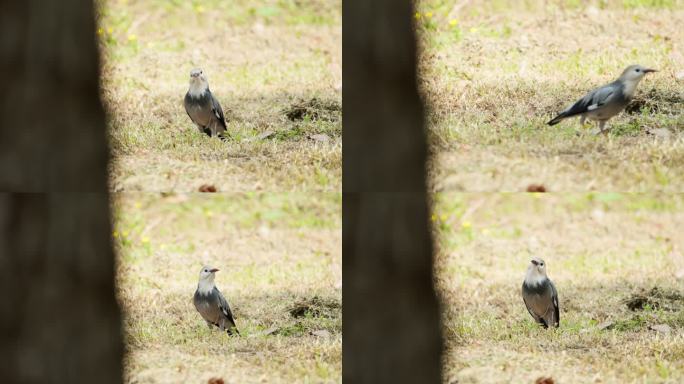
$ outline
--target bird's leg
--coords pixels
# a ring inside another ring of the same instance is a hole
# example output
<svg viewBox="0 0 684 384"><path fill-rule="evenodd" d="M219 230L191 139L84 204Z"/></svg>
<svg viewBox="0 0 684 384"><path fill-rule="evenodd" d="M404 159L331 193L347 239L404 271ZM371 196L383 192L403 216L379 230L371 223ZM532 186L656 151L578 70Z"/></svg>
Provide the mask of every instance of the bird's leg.
<svg viewBox="0 0 684 384"><path fill-rule="evenodd" d="M584 126L586 117L583 115L581 115L580 118L580 129L575 132L577 137L582 137L584 132Z"/></svg>
<svg viewBox="0 0 684 384"><path fill-rule="evenodd" d="M599 120L597 121L598 127L599 128L594 130L591 132L595 135L603 134L607 132L604 129L606 122L606 120Z"/></svg>
<svg viewBox="0 0 684 384"><path fill-rule="evenodd" d="M605 132L604 129L606 122L606 120L600 120L599 123L599 129L600 133L604 133Z"/></svg>

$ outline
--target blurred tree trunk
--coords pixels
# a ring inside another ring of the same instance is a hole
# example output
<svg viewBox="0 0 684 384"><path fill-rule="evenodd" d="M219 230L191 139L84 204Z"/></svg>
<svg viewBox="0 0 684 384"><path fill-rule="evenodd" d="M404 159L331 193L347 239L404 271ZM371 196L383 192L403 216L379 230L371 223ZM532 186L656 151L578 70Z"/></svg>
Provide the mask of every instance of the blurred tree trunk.
<svg viewBox="0 0 684 384"><path fill-rule="evenodd" d="M413 10L410 2L390 0L351 0L343 2L344 101L345 105L343 161L344 197L343 207L344 345L343 351L344 381L356 383L440 383L442 346L439 309L433 283L432 239L429 224L429 208L426 190L426 136L423 126L423 107L416 86L416 39L412 25Z"/></svg>
<svg viewBox="0 0 684 384"><path fill-rule="evenodd" d="M115 296L114 274L115 268L112 244L107 175L108 154L104 111L100 100L99 81L99 58L95 36L94 6L92 0L34 0L18 2L0 1L0 71L3 75L3 94L0 106L0 287L3 297L0 304L0 383L120 383L122 379L122 358L123 350L120 313Z"/></svg>

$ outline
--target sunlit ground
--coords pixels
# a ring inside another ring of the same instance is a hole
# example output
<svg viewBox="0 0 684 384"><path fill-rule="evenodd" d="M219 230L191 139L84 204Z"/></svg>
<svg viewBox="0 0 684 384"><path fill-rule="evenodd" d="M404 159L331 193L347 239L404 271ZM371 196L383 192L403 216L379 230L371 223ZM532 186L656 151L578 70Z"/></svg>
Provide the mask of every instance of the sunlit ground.
<svg viewBox="0 0 684 384"><path fill-rule="evenodd" d="M430 170L437 191L524 191L531 183L542 184L550 191L684 191L684 45L684 4L681 0L661 1L641 0L619 1L488 1L420 0L416 17L422 52L420 62L420 83L430 108L428 119L435 158ZM545 123L587 92L615 80L626 66L636 63L660 69L642 80L629 110L608 122L612 128L608 136L594 136L591 127L580 128L577 117L550 127Z"/></svg>
<svg viewBox="0 0 684 384"><path fill-rule="evenodd" d="M678 383L684 381L684 240L681 229L684 224L684 197L664 195L580 194L455 194L445 193L436 196L434 223L437 228L437 280L444 307L444 332L447 342L444 370L447 383L532 383L540 377L552 377L556 383ZM560 302L560 329L546 331L535 324L525 308L520 291L527 265L534 256L546 260L548 274L557 286Z"/></svg>

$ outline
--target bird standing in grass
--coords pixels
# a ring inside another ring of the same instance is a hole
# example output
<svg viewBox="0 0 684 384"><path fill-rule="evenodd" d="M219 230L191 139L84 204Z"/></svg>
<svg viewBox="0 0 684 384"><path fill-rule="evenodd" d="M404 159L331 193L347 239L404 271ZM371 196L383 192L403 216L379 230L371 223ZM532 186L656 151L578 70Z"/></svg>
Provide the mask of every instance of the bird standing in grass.
<svg viewBox="0 0 684 384"><path fill-rule="evenodd" d="M219 270L209 266L203 266L200 272L198 286L193 298L193 302L195 307L211 329L212 325L218 327L221 331L225 331L230 335L234 333L239 334L230 308L225 298L216 287L214 282L215 274Z"/></svg>
<svg viewBox="0 0 684 384"><path fill-rule="evenodd" d="M627 106L634 94L637 86L643 77L647 74L656 71L639 65L631 65L625 69L620 77L613 82L593 90L547 123L552 126L567 118L580 115L580 125L583 125L586 119L598 121L599 127L599 132L603 133L606 122L611 118L618 114Z"/></svg>
<svg viewBox="0 0 684 384"><path fill-rule="evenodd" d="M226 123L223 111L218 101L210 91L207 80L201 69L197 68L191 71L189 89L184 98L184 106L188 115L196 125L200 131L210 136L218 136L223 138L223 134L226 130Z"/></svg>
<svg viewBox="0 0 684 384"><path fill-rule="evenodd" d="M545 266L545 262L539 258L534 258L528 267L522 287L522 296L527 309L537 323L541 324L545 329L550 326L559 327L559 307L557 291L554 284L547 276Z"/></svg>

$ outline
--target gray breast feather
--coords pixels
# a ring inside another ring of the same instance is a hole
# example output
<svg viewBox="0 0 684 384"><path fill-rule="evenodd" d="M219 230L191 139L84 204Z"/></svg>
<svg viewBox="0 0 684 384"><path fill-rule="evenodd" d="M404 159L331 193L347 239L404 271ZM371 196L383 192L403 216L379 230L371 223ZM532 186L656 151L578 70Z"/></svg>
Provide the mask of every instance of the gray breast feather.
<svg viewBox="0 0 684 384"><path fill-rule="evenodd" d="M562 113L565 117L569 117L597 110L607 106L612 106L614 102L617 108L619 103L621 107L624 96L622 90L622 84L615 82L596 89L590 92Z"/></svg>
<svg viewBox="0 0 684 384"><path fill-rule="evenodd" d="M197 126L200 131L211 136L219 135L226 130L226 126L225 117L220 104L208 88L205 93L197 97L192 97L188 91L184 99L184 106L189 117Z"/></svg>
<svg viewBox="0 0 684 384"><path fill-rule="evenodd" d="M522 294L524 302L528 311L536 321L546 327L551 326L558 327L559 323L559 308L557 291L553 283L549 279L545 279L542 283L535 285L528 285L523 282L522 290Z"/></svg>
<svg viewBox="0 0 684 384"><path fill-rule="evenodd" d="M218 289L215 286L212 291L207 294L203 294L196 290L193 299L194 306L203 318L208 322L226 331L230 334L234 331L239 334L234 319L233 315L226 300Z"/></svg>

